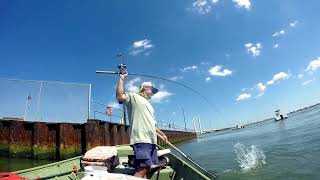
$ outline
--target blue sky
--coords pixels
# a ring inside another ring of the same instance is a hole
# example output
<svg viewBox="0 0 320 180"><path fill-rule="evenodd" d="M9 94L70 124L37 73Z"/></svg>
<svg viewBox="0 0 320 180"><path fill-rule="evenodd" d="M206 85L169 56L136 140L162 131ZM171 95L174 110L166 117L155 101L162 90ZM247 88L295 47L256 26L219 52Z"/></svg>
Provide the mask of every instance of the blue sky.
<svg viewBox="0 0 320 180"><path fill-rule="evenodd" d="M213 106L209 105L196 95L181 87L162 81L139 77L128 77L126 88L134 91L142 81L153 81L161 90L153 102L158 120L174 122L182 126L182 108L184 108L188 126L192 127L192 116L199 114L205 128L213 127L218 128L272 117L275 109L289 111L319 102L320 38L320 25L317 20L320 14L317 8L320 4L318 1L278 0L263 1L251 0L232 0L194 1L190 0L166 1L63 1L17 1L2 0L0 4L0 78L7 78L58 81L92 84L92 97L100 102L111 104L115 102L114 95L117 77L98 75L94 71L100 69L116 70L116 66L120 61L115 58L116 52L123 52L129 72L154 75L175 80L192 87L208 98ZM86 104L86 89L81 86L71 91L73 96L69 103L49 103L56 99L59 93L48 95L47 104L52 105L46 108L54 112L55 108L67 109L66 105L75 104ZM14 96L14 91L9 95L7 85L2 82L2 99L7 98L0 105L2 109L10 104L9 96ZM31 90L36 97L37 91L24 85L19 92L23 98ZM20 100L19 114L23 109L25 100ZM76 110L85 112L84 107L72 110L76 115ZM61 111L60 117L68 114ZM7 108L3 114L7 114ZM54 117L47 115L49 119Z"/></svg>

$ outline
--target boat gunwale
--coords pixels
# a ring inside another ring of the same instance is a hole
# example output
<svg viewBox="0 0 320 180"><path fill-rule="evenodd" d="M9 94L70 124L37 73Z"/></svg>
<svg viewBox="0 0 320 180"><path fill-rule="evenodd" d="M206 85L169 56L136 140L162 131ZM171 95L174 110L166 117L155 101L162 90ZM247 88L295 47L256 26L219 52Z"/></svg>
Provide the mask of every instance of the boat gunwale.
<svg viewBox="0 0 320 180"><path fill-rule="evenodd" d="M22 175L27 173L31 173L33 171L39 171L37 170L47 169L54 166L58 166L58 167L62 164L70 162L79 160L79 164L80 162L80 158L84 155L79 155L81 156L78 156L60 161L43 165L31 168L15 171L11 172L18 175ZM206 174L205 172L202 172L191 165L190 166L191 162L189 162L189 163L182 159L178 156L171 152L170 151L169 155L173 156L178 162L179 160L182 166L186 166L195 173L202 177L204 179L211 180L209 179L214 179L217 177L210 177L210 174ZM62 172L50 175L48 176L52 176L71 173L74 171L72 170L68 170L70 171L62 171ZM129 144L126 144L122 145L116 145L116 147L123 147L130 146ZM156 146L160 149L164 149L164 148L158 145ZM170 167L173 169L176 171L176 168ZM81 169L83 168L78 168Z"/></svg>

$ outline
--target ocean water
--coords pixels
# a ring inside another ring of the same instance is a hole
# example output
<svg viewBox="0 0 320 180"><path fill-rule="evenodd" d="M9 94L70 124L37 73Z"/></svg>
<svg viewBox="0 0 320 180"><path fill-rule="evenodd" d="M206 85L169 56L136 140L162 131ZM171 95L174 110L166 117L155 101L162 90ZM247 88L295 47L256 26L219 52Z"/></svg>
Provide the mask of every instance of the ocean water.
<svg viewBox="0 0 320 180"><path fill-rule="evenodd" d="M263 123L252 125L243 129L207 134L201 137L179 145L177 147L187 154L196 162L208 170L220 174L218 179L225 180L237 180L241 179L246 180L257 179L262 180L266 179L271 180L320 180L320 105L312 108L289 115L287 120L275 122L271 120Z"/></svg>

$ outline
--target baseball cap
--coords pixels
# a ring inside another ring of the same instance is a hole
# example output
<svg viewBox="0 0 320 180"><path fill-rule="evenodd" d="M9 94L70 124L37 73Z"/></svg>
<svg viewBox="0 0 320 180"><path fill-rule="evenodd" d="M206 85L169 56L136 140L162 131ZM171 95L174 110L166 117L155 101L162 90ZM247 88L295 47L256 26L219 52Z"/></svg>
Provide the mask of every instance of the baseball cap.
<svg viewBox="0 0 320 180"><path fill-rule="evenodd" d="M152 87L152 93L155 94L159 91L157 88L155 88L153 84L151 83L153 82L143 82L140 86L140 93L143 88L144 87L148 86L146 87Z"/></svg>

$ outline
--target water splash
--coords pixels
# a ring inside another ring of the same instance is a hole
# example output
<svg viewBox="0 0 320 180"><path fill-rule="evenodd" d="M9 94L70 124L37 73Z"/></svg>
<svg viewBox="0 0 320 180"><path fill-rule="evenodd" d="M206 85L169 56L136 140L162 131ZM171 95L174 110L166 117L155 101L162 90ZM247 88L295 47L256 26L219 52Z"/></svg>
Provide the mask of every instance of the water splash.
<svg viewBox="0 0 320 180"><path fill-rule="evenodd" d="M242 144L238 142L239 143L236 143L234 147L235 147L236 159L242 169L242 170L247 171L251 169L255 168L266 163L265 161L266 157L261 149L254 145L251 145L250 148L247 148Z"/></svg>

